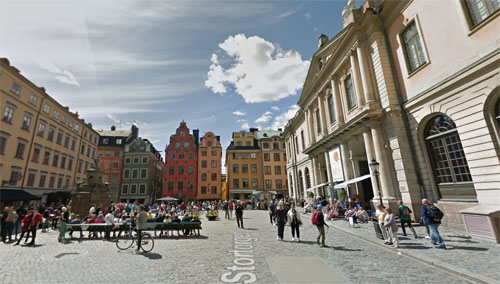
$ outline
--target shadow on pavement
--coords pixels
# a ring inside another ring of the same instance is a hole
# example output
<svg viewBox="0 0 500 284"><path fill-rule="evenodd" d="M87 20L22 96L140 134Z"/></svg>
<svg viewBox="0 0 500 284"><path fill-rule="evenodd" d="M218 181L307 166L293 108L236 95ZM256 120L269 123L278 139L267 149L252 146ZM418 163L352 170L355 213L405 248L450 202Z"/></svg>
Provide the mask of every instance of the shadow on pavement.
<svg viewBox="0 0 500 284"><path fill-rule="evenodd" d="M44 244L39 244L31 245L27 244L25 245L20 245L23 247L29 247L34 248L44 246Z"/></svg>
<svg viewBox="0 0 500 284"><path fill-rule="evenodd" d="M332 246L329 248L335 249L333 250L346 251L363 251L360 249L352 249L346 248L342 246Z"/></svg>
<svg viewBox="0 0 500 284"><path fill-rule="evenodd" d="M244 230L259 230L256 228L244 228Z"/></svg>
<svg viewBox="0 0 500 284"><path fill-rule="evenodd" d="M162 255L161 255L157 253L139 253L143 256L151 260L155 260L162 259Z"/></svg>
<svg viewBox="0 0 500 284"><path fill-rule="evenodd" d="M452 250L457 249L471 251L486 251L490 250L488 248L472 247L458 246L454 245L452 246L448 246L447 250Z"/></svg>

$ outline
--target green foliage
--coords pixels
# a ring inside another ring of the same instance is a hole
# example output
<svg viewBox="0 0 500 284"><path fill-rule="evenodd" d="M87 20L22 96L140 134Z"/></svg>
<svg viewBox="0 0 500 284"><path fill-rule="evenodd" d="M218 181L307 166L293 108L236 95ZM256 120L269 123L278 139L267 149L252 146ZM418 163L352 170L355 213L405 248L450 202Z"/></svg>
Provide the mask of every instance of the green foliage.
<svg viewBox="0 0 500 284"><path fill-rule="evenodd" d="M340 191L339 189L337 193L338 195L338 199L339 201L343 201L347 195L345 190L344 189L340 189Z"/></svg>
<svg viewBox="0 0 500 284"><path fill-rule="evenodd" d="M313 192L309 192L308 191L307 196L312 199L313 197L314 199L314 193Z"/></svg>

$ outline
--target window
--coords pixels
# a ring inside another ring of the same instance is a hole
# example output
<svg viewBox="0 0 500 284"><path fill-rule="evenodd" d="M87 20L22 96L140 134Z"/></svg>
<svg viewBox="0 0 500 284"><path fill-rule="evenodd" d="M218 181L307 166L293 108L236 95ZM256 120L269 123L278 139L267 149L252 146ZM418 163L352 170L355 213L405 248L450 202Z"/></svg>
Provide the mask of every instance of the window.
<svg viewBox="0 0 500 284"><path fill-rule="evenodd" d="M202 153L202 156L207 156L207 151L202 151L201 155Z"/></svg>
<svg viewBox="0 0 500 284"><path fill-rule="evenodd" d="M0 154L5 154L6 144L7 146L7 141L10 135L4 132L0 131Z"/></svg>
<svg viewBox="0 0 500 284"><path fill-rule="evenodd" d="M55 126L51 125L49 127L47 139L50 141L52 141L54 137L55 131L56 130Z"/></svg>
<svg viewBox="0 0 500 284"><path fill-rule="evenodd" d="M207 192L207 187L206 186L202 186L201 189L201 194L206 194Z"/></svg>
<svg viewBox="0 0 500 284"><path fill-rule="evenodd" d="M114 151L114 157L119 157L120 155L120 151Z"/></svg>
<svg viewBox="0 0 500 284"><path fill-rule="evenodd" d="M267 174L271 174L271 166L265 166L264 169L264 173Z"/></svg>
<svg viewBox="0 0 500 284"><path fill-rule="evenodd" d="M17 185L18 182L21 178L21 168L13 167L11 170L11 174L9 182L9 185Z"/></svg>
<svg viewBox="0 0 500 284"><path fill-rule="evenodd" d="M74 158L70 157L68 163L68 167L67 168L68 170L72 170L73 159Z"/></svg>
<svg viewBox="0 0 500 284"><path fill-rule="evenodd" d="M50 105L46 104L44 104L43 111L48 114L50 113Z"/></svg>
<svg viewBox="0 0 500 284"><path fill-rule="evenodd" d="M248 173L248 164L242 164L242 173Z"/></svg>
<svg viewBox="0 0 500 284"><path fill-rule="evenodd" d="M238 159L238 153L232 153L233 160L234 159Z"/></svg>
<svg viewBox="0 0 500 284"><path fill-rule="evenodd" d="M251 146L251 142L249 141L248 141L244 144L248 147Z"/></svg>
<svg viewBox="0 0 500 284"><path fill-rule="evenodd" d="M282 184L282 180L278 179L279 180L275 180L276 184L276 188L279 189L281 189L283 187Z"/></svg>
<svg viewBox="0 0 500 284"><path fill-rule="evenodd" d="M184 148L189 148L190 147L190 143L188 142L184 142Z"/></svg>
<svg viewBox="0 0 500 284"><path fill-rule="evenodd" d="M40 121L37 133L37 135L43 137L44 135L44 133L46 125L44 121Z"/></svg>
<svg viewBox="0 0 500 284"><path fill-rule="evenodd" d="M59 175L57 184L57 188L60 188L58 189L62 188L64 175Z"/></svg>
<svg viewBox="0 0 500 284"><path fill-rule="evenodd" d="M180 135L181 137L185 137L185 131L180 131Z"/></svg>
<svg viewBox="0 0 500 284"><path fill-rule="evenodd" d="M437 184L473 182L472 180L467 162L460 138L456 129L455 123L447 116L442 115L433 119L427 127L425 137L428 148Z"/></svg>
<svg viewBox="0 0 500 284"><path fill-rule="evenodd" d="M55 186L56 174L51 174L49 181L49 188L54 188Z"/></svg>
<svg viewBox="0 0 500 284"><path fill-rule="evenodd" d="M209 147L212 146L212 142L207 142L207 146Z"/></svg>
<svg viewBox="0 0 500 284"><path fill-rule="evenodd" d="M74 127L73 126L73 121L69 120L67 126L70 128Z"/></svg>
<svg viewBox="0 0 500 284"><path fill-rule="evenodd" d="M250 153L251 160L252 159L256 159L256 153Z"/></svg>
<svg viewBox="0 0 500 284"><path fill-rule="evenodd" d="M217 187L216 186L212 186L211 189L211 193L213 194L217 194Z"/></svg>
<svg viewBox="0 0 500 284"><path fill-rule="evenodd" d="M147 169L141 169L141 173L140 175L141 179L146 179L147 177Z"/></svg>
<svg viewBox="0 0 500 284"><path fill-rule="evenodd" d="M301 141L302 149L305 149L305 144L304 131L302 130L300 134L301 134Z"/></svg>
<svg viewBox="0 0 500 284"><path fill-rule="evenodd" d="M26 145L26 142L23 141L19 141L18 144L15 155L16 159L17 158L23 159L24 157L24 153Z"/></svg>
<svg viewBox="0 0 500 284"><path fill-rule="evenodd" d="M138 176L139 170L137 169L132 169L132 178L134 179L138 178Z"/></svg>
<svg viewBox="0 0 500 284"><path fill-rule="evenodd" d="M264 161L270 161L270 154L268 153L264 153Z"/></svg>
<svg viewBox="0 0 500 284"><path fill-rule="evenodd" d="M169 154L169 159L175 159L175 154Z"/></svg>
<svg viewBox="0 0 500 284"><path fill-rule="evenodd" d="M175 142L175 148L180 148L180 142Z"/></svg>
<svg viewBox="0 0 500 284"><path fill-rule="evenodd" d="M169 175L173 175L175 171L175 167L173 166L169 166L168 169L168 173Z"/></svg>
<svg viewBox="0 0 500 284"><path fill-rule="evenodd" d="M347 104L348 110L350 110L356 106L356 95L355 93L351 74L350 74L344 79L344 83L347 100Z"/></svg>
<svg viewBox="0 0 500 284"><path fill-rule="evenodd" d="M62 144L63 135L64 133L60 130L59 130L56 141L57 144Z"/></svg>
<svg viewBox="0 0 500 284"><path fill-rule="evenodd" d="M239 188L239 179L233 179L233 188Z"/></svg>
<svg viewBox="0 0 500 284"><path fill-rule="evenodd" d="M414 21L402 32L402 39L404 43L404 49L408 66L409 72L407 73L411 73L427 62L422 42L417 29L416 22Z"/></svg>
<svg viewBox="0 0 500 284"><path fill-rule="evenodd" d="M179 166L178 169L178 174L184 174L184 166Z"/></svg>
<svg viewBox="0 0 500 284"><path fill-rule="evenodd" d="M207 179L207 173L202 173L201 175L201 179L202 181L206 181Z"/></svg>
<svg viewBox="0 0 500 284"><path fill-rule="evenodd" d="M178 156L179 159L184 159L185 158L185 154L179 154L179 158Z"/></svg>
<svg viewBox="0 0 500 284"><path fill-rule="evenodd" d="M247 153L241 153L241 158L243 159L247 159Z"/></svg>
<svg viewBox="0 0 500 284"><path fill-rule="evenodd" d="M169 180L167 188L169 190L173 190L174 188L174 184L171 180L170 182Z"/></svg>
<svg viewBox="0 0 500 284"><path fill-rule="evenodd" d="M500 0L465 0L465 2L469 15L472 26L476 26L488 18L493 14L499 11L500 7Z"/></svg>
<svg viewBox="0 0 500 284"><path fill-rule="evenodd" d="M69 147L69 143L71 136L70 134L66 134L65 140L64 143L64 147L67 148Z"/></svg>
<svg viewBox="0 0 500 284"><path fill-rule="evenodd" d="M42 172L39 180L39 185L37 185L41 188L44 188L45 186L47 174Z"/></svg>
<svg viewBox="0 0 500 284"><path fill-rule="evenodd" d="M50 150L45 150L44 154L44 158L43 159L42 164L47 165L49 164L50 154L51 153Z"/></svg>
<svg viewBox="0 0 500 284"><path fill-rule="evenodd" d="M274 153L274 158L273 156L274 160L275 161L280 161L280 153Z"/></svg>
<svg viewBox="0 0 500 284"><path fill-rule="evenodd" d="M59 117L59 113L56 109L55 111L54 109L53 118L57 120ZM49 106L47 113L49 113L50 108ZM46 106L48 106L47 104Z"/></svg>
<svg viewBox="0 0 500 284"><path fill-rule="evenodd" d="M217 151L211 151L211 155L213 156L217 156Z"/></svg>
<svg viewBox="0 0 500 284"><path fill-rule="evenodd" d="M247 178L243 178L242 181L242 187L244 188L248 188L249 186L249 180Z"/></svg>
<svg viewBox="0 0 500 284"><path fill-rule="evenodd" d="M130 193L133 194L137 194L137 184L134 184L130 185Z"/></svg>
<svg viewBox="0 0 500 284"><path fill-rule="evenodd" d="M131 159L132 158L129 157L125 158L125 164L131 164Z"/></svg>
<svg viewBox="0 0 500 284"><path fill-rule="evenodd" d="M77 172L78 170L78 173L81 173L82 172L82 168L83 162L82 160L79 160Z"/></svg>
<svg viewBox="0 0 500 284"><path fill-rule="evenodd" d="M35 106L36 106L37 102L37 98L38 99L36 95L32 94L31 94L29 99L29 103Z"/></svg>
<svg viewBox="0 0 500 284"><path fill-rule="evenodd" d="M192 166L188 166L188 174L193 174L194 172L194 167Z"/></svg>
<svg viewBox="0 0 500 284"><path fill-rule="evenodd" d="M77 138L73 137L71 145L71 150L74 151L76 147L76 139Z"/></svg>
<svg viewBox="0 0 500 284"><path fill-rule="evenodd" d="M123 184L122 187L122 194L127 195L129 190L129 185L127 184Z"/></svg>
<svg viewBox="0 0 500 284"><path fill-rule="evenodd" d="M258 186L258 180L254 178L252 180L252 188L257 188Z"/></svg>
<svg viewBox="0 0 500 284"><path fill-rule="evenodd" d="M105 145L109 144L109 139L107 138L103 138L103 144Z"/></svg>
<svg viewBox="0 0 500 284"><path fill-rule="evenodd" d="M122 139L116 139L116 143L117 145L121 145L122 143Z"/></svg>
<svg viewBox="0 0 500 284"><path fill-rule="evenodd" d="M238 173L239 171L239 165L237 164L233 164L233 167L232 172L234 173Z"/></svg>
<svg viewBox="0 0 500 284"><path fill-rule="evenodd" d="M134 157L133 159L133 163L135 164L139 164L139 158L138 157Z"/></svg>
<svg viewBox="0 0 500 284"><path fill-rule="evenodd" d="M322 129L321 120L320 110L318 109L315 111L316 119L317 132L318 134L322 133Z"/></svg>
<svg viewBox="0 0 500 284"><path fill-rule="evenodd" d="M62 155L61 160L60 168L65 169L66 165L67 156L66 155Z"/></svg>
<svg viewBox="0 0 500 284"><path fill-rule="evenodd" d="M23 120L23 122L21 128L25 130L28 130L28 132L31 124L32 118L32 116L30 114L25 113Z"/></svg>
<svg viewBox="0 0 500 284"><path fill-rule="evenodd" d="M36 175L36 171L33 171L31 169L28 175L27 186L32 187L34 186Z"/></svg>
<svg viewBox="0 0 500 284"><path fill-rule="evenodd" d="M86 156L89 157L90 157L90 152L91 150L90 143L87 147L87 152Z"/></svg>
<svg viewBox="0 0 500 284"><path fill-rule="evenodd" d="M193 190L194 189L194 185L193 182L188 182L187 185L187 190Z"/></svg>
<svg viewBox="0 0 500 284"><path fill-rule="evenodd" d="M146 194L146 184L140 184L139 187L139 194Z"/></svg>
<svg viewBox="0 0 500 284"><path fill-rule="evenodd" d="M14 94L20 95L21 91L21 87L18 83L14 82L13 83L11 88L11 92L16 93Z"/></svg>
<svg viewBox="0 0 500 284"><path fill-rule="evenodd" d="M217 161L216 160L212 160L211 163L211 168L217 168Z"/></svg>
<svg viewBox="0 0 500 284"><path fill-rule="evenodd" d="M217 173L212 173L211 176L211 180L213 181L217 181L217 175L218 177Z"/></svg>
<svg viewBox="0 0 500 284"><path fill-rule="evenodd" d="M79 130L79 125L77 124L76 123L74 129L77 133ZM117 140L122 140L120 139L119 139Z"/></svg>
<svg viewBox="0 0 500 284"><path fill-rule="evenodd" d="M252 173L256 173L257 171L257 164L252 164L251 167L251 171Z"/></svg>
<svg viewBox="0 0 500 284"><path fill-rule="evenodd" d="M181 181L178 182L177 190L183 190L183 182Z"/></svg>
<svg viewBox="0 0 500 284"><path fill-rule="evenodd" d="M188 159L194 159L194 154L188 154Z"/></svg>
<svg viewBox="0 0 500 284"><path fill-rule="evenodd" d="M142 157L142 164L147 164L148 162L148 157Z"/></svg>
<svg viewBox="0 0 500 284"><path fill-rule="evenodd" d="M269 143L265 142L267 143L263 143L263 148L265 149L269 149Z"/></svg>
<svg viewBox="0 0 500 284"><path fill-rule="evenodd" d="M119 165L120 164L116 161L115 160L112 164L112 168L114 169L118 169Z"/></svg>
<svg viewBox="0 0 500 284"><path fill-rule="evenodd" d="M64 125L65 124L67 120L66 116L63 115L61 119L61 121Z"/></svg>
<svg viewBox="0 0 500 284"><path fill-rule="evenodd" d="M57 167L58 165L59 157L60 153L58 152L54 152L53 161L52 166Z"/></svg>
<svg viewBox="0 0 500 284"><path fill-rule="evenodd" d="M236 142L237 146L242 146L242 142L237 142L237 144Z"/></svg>
<svg viewBox="0 0 500 284"><path fill-rule="evenodd" d="M272 180L265 180L265 188L268 189L272 189Z"/></svg>
<svg viewBox="0 0 500 284"><path fill-rule="evenodd" d="M206 160L202 160L201 163L201 167L203 168L207 168L207 161Z"/></svg>
<svg viewBox="0 0 500 284"><path fill-rule="evenodd" d="M275 174L281 174L281 167L279 166L275 166Z"/></svg>
<svg viewBox="0 0 500 284"><path fill-rule="evenodd" d="M279 150L280 149L279 146L279 142L274 142L273 145L273 150Z"/></svg>
<svg viewBox="0 0 500 284"><path fill-rule="evenodd" d="M12 122L13 116L15 109L16 108L10 105L7 105L4 110L3 117L2 115L2 120L7 122L10 123Z"/></svg>

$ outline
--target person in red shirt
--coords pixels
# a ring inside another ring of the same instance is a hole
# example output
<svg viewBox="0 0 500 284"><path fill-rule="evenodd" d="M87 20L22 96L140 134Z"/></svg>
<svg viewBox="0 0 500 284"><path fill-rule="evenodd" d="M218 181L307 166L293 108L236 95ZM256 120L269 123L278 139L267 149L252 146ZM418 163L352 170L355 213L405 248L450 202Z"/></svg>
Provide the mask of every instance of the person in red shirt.
<svg viewBox="0 0 500 284"><path fill-rule="evenodd" d="M26 235L25 243L27 243L30 233L29 229L30 227L31 220L33 213L33 212L31 209L24 217L21 224L22 228L22 232L20 237L16 243L13 245L19 245L20 241L21 241L24 235Z"/></svg>
<svg viewBox="0 0 500 284"><path fill-rule="evenodd" d="M39 225L42 220L42 216L43 215L39 214L37 207L33 210L33 214L31 218L30 227L30 231L32 236L32 240L31 241L28 245L33 246L35 245L36 233L37 230Z"/></svg>

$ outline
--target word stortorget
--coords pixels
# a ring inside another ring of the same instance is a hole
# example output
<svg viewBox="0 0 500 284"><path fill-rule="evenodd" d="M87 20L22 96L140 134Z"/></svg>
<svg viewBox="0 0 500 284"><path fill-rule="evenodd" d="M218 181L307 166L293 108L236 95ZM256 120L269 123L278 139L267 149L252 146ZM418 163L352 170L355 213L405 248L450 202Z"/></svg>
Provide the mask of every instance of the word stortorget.
<svg viewBox="0 0 500 284"><path fill-rule="evenodd" d="M1 283L460 283L500 283L500 0L457 0L222 1L102 1L48 2L0 0L0 250Z"/></svg>

